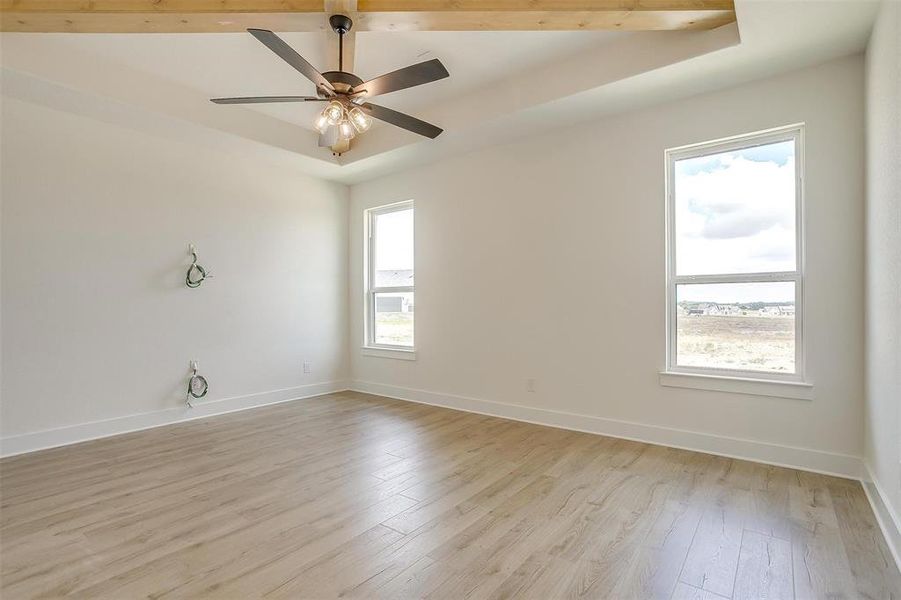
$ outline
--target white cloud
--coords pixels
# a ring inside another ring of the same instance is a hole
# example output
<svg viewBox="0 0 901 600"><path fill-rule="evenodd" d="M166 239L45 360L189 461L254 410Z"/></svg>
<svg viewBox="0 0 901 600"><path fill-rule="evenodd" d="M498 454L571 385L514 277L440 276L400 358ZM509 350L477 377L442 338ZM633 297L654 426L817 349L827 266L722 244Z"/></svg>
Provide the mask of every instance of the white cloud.
<svg viewBox="0 0 901 600"><path fill-rule="evenodd" d="M675 196L676 211L677 271L681 274L738 273L793 270L795 265L795 172L793 155L780 165L775 161L750 160L737 153L727 153L707 158L700 168L677 170Z"/></svg>

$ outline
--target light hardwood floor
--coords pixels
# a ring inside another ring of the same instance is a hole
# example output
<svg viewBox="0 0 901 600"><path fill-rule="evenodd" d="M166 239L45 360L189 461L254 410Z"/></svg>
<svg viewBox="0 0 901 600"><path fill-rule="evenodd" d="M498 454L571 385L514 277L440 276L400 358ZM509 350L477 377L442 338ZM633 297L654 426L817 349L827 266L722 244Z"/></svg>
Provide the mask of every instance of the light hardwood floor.
<svg viewBox="0 0 901 600"><path fill-rule="evenodd" d="M901 598L901 580L858 482L715 456L515 422L353 393L341 393L196 421L3 460L0 464L0 561L3 599L72 595L88 598L284 597L473 598L887 598Z"/></svg>

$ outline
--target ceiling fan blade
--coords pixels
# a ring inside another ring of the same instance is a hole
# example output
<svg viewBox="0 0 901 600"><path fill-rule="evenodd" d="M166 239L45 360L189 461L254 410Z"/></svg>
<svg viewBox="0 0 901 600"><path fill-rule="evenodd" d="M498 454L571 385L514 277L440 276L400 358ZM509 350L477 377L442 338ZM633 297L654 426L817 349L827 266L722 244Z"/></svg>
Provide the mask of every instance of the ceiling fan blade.
<svg viewBox="0 0 901 600"><path fill-rule="evenodd" d="M245 97L217 98L211 99L211 102L218 104L244 104L267 103L300 102L317 102L326 101L327 99L311 96L261 96L259 97Z"/></svg>
<svg viewBox="0 0 901 600"><path fill-rule="evenodd" d="M366 90L364 96L368 98L436 81L448 77L449 73L441 62L437 59L421 62L375 78L354 87L353 92L359 92Z"/></svg>
<svg viewBox="0 0 901 600"><path fill-rule="evenodd" d="M271 31L267 30L250 28L247 31L286 62L314 83L318 87L334 92L334 88L330 82L324 78L322 74L279 37Z"/></svg>
<svg viewBox="0 0 901 600"><path fill-rule="evenodd" d="M381 106L368 103L364 103L359 107L372 117L386 122L420 135L434 139L444 131L441 128L406 114Z"/></svg>

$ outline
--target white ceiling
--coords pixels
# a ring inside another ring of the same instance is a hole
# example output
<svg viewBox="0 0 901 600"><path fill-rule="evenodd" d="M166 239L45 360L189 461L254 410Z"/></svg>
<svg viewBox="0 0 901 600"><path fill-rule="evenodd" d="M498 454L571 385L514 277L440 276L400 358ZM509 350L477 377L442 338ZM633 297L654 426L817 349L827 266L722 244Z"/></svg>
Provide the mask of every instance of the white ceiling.
<svg viewBox="0 0 901 600"><path fill-rule="evenodd" d="M414 113L426 107L481 89L488 89L512 75L519 75L594 48L626 33L602 32L362 32L356 35L355 73L364 80L425 60L439 57L453 76L419 88L405 90L380 98L379 102L398 110ZM199 34L55 34L60 47L94 61L102 59L191 89L206 97L270 95L315 95L314 86L248 33ZM210 107L218 111L251 110L312 131L312 121L322 106L310 103ZM315 32L278 34L320 71L336 70L338 65L326 64L326 44L337 44L337 35Z"/></svg>
<svg viewBox="0 0 901 600"><path fill-rule="evenodd" d="M317 146L310 126L318 105L219 106L208 102L209 97L313 93L313 86L248 34L3 34L0 38L3 70L17 76L4 78L4 94L35 95L39 86L21 90L28 76L89 95L102 97L292 153L311 174L349 182L363 180L413 164L554 127L572 124L575 115L601 114L762 77L860 50L865 44L877 6L868 0L735 0L739 23L708 32L625 33L603 32L362 32L357 34L355 71L363 80L425 59L440 58L452 75L446 80L380 97L378 103L418 116L445 128L446 133L433 142L381 123L359 138L354 148L338 160ZM336 39L321 33L287 33L281 37L322 71L336 66L324 64L327 45Z"/></svg>

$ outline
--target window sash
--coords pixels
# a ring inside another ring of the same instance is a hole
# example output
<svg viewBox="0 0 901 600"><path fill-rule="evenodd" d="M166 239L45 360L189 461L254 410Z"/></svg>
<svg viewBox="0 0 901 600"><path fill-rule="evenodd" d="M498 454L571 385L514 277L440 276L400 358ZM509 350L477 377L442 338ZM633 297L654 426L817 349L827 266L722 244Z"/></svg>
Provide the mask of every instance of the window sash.
<svg viewBox="0 0 901 600"><path fill-rule="evenodd" d="M667 332L666 355L666 370L670 372L781 381L805 381L804 297L803 293L804 267L803 154L803 123L771 130L666 150L666 163L666 328ZM795 152L795 270L775 272L706 274L702 275L676 275L675 202L675 162L680 160L785 141L794 141ZM791 282L795 284L795 372L791 374L752 370L743 370L709 367L678 366L677 361L677 286L682 284L747 283L767 283L771 282Z"/></svg>
<svg viewBox="0 0 901 600"><path fill-rule="evenodd" d="M409 351L415 349L415 318L414 321L414 343L412 346L399 344L392 344L380 343L375 341L376 305L375 299L377 294L382 293L394 293L398 292L415 294L414 287L407 288L385 288L381 289L377 288L370 290L367 295L367 340L366 347L377 348L405 350Z"/></svg>
<svg viewBox="0 0 901 600"><path fill-rule="evenodd" d="M372 285L375 281L376 259L375 247L376 239L375 223L378 216L414 208L413 200L409 200L366 210L365 215L366 242L364 259L365 263L364 276L365 301L364 318L364 347L403 350L409 351L415 349L415 320L414 324L414 346L392 344L377 343L375 339L375 295L381 293L415 293L415 281L413 286L400 286L390 287ZM414 274L415 272L415 256L414 258Z"/></svg>
<svg viewBox="0 0 901 600"><path fill-rule="evenodd" d="M789 281L800 281L802 276L800 271L785 271L781 272L772 272L729 274L699 275L677 276L673 275L670 280L676 284L732 283L759 283Z"/></svg>
<svg viewBox="0 0 901 600"><path fill-rule="evenodd" d="M667 291L668 304L667 323L667 371L675 373L704 374L732 377L792 381L804 381L803 360L803 325L804 311L800 308L803 304L801 278L800 274L792 273L787 274L781 273L779 277L760 278L743 276L737 279L724 279L718 276L698 278L694 277L687 281L671 281ZM795 373L780 373L771 371L744 369L732 369L717 367L686 366L677 364L677 346L678 340L677 321L678 315L677 286L684 284L735 283L771 283L774 282L794 283L795 295L795 309L794 324L795 328L794 355Z"/></svg>

